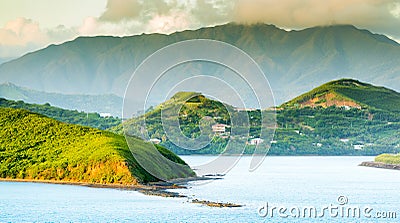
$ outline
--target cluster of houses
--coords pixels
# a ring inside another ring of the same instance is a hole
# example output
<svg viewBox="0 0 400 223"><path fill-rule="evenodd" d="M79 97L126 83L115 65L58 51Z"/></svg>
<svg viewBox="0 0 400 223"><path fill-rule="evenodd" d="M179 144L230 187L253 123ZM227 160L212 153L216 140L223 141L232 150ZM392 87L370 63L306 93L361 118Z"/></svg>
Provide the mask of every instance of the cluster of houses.
<svg viewBox="0 0 400 223"><path fill-rule="evenodd" d="M218 123L213 125L212 126L212 132L222 138L228 138L231 132L227 130L232 126L224 124ZM260 138L252 138L246 143L249 145L258 145L264 142L264 140ZM362 150L367 146L371 145L373 144L356 143L354 145L353 143L354 150ZM161 139L153 138L149 140L149 141L155 144L157 144L161 143ZM344 143L349 143L351 139L343 138L339 140ZM321 143L314 143L314 146L321 147L324 145ZM303 135L300 131L296 130L295 132L300 135ZM270 142L272 144L276 144L277 142L278 141L274 140Z"/></svg>
<svg viewBox="0 0 400 223"><path fill-rule="evenodd" d="M359 142L352 144L352 145L355 151L356 150L362 150L367 146L373 146L373 143L366 143ZM343 138L339 140L344 143L348 143L351 141L349 140L351 139Z"/></svg>
<svg viewBox="0 0 400 223"><path fill-rule="evenodd" d="M228 138L230 135L230 131L227 130L232 126L229 125L217 123L217 124L212 125L212 132L222 138ZM251 138L248 142L249 145L258 145L264 142L264 140L260 138ZM154 144L158 144L162 142L160 139L156 138L152 138L148 141ZM277 141L271 141L271 143L277 143Z"/></svg>

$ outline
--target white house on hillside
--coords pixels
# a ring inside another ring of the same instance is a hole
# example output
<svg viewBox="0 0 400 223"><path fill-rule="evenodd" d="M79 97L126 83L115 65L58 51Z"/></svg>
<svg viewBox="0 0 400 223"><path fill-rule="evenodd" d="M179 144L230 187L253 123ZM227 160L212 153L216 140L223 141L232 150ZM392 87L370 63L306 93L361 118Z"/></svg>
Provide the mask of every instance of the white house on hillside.
<svg viewBox="0 0 400 223"><path fill-rule="evenodd" d="M264 140L260 138L254 138L250 140L249 143L251 145L258 145L262 143L263 141L264 143Z"/></svg>
<svg viewBox="0 0 400 223"><path fill-rule="evenodd" d="M356 145L352 145L354 146L354 150L362 150L365 146L361 144L354 144Z"/></svg>
<svg viewBox="0 0 400 223"><path fill-rule="evenodd" d="M212 125L212 131L215 133L224 134L226 132L226 128L230 127L229 125L223 124L216 124Z"/></svg>
<svg viewBox="0 0 400 223"><path fill-rule="evenodd" d="M149 140L151 143L158 144L162 141L161 140L156 138L153 138Z"/></svg>

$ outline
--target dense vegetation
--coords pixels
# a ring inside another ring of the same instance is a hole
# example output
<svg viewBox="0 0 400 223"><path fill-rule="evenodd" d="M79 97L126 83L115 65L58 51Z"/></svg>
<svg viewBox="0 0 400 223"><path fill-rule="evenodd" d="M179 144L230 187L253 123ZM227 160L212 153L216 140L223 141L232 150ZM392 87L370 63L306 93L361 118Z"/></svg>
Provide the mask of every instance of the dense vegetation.
<svg viewBox="0 0 400 223"><path fill-rule="evenodd" d="M384 154L380 155L375 158L375 162L380 162L388 164L392 164L399 165L400 163L400 154L395 155L391 154Z"/></svg>
<svg viewBox="0 0 400 223"><path fill-rule="evenodd" d="M274 144L269 154L286 155L294 154L343 155L375 155L386 152L400 152L400 138L397 136L400 129L400 114L384 112L380 110L365 110L353 109L347 110L343 108L334 107L322 108L306 108L298 109L285 109L277 112L277 118L279 128L276 130L275 137L276 144ZM361 145L364 147L360 150L355 150L354 145Z"/></svg>
<svg viewBox="0 0 400 223"><path fill-rule="evenodd" d="M180 107L177 119L179 119L180 127L179 132L181 131L186 137L193 138L199 137L201 133L199 128L201 119L205 117L214 117L209 124L218 122L219 123L230 124L230 119L228 110L234 110L231 106L209 99L195 92L179 92L170 99L154 108L150 109L147 113L137 118L131 119L116 127L110 130L120 134L124 134L124 128L126 134L131 135L140 136L143 122L145 122L149 136L152 138L162 139L162 145L170 149L176 153L183 154L214 154L221 151L225 148L225 145L228 139L214 137L210 144L206 147L200 150L190 152L176 145L170 141L165 132L161 118L161 112L169 118L166 119L172 119L177 114L171 114L176 107ZM168 134L177 134L177 132L171 132Z"/></svg>
<svg viewBox="0 0 400 223"><path fill-rule="evenodd" d="M66 123L82 125L83 126L87 126L104 130L112 127L117 125L121 123L121 119L112 117L102 117L97 113L88 113L69 110L54 107L47 103L42 105L34 104L29 104L22 101L13 101L0 98L0 107L7 108L16 108L25 109L35 113L38 113Z"/></svg>
<svg viewBox="0 0 400 223"><path fill-rule="evenodd" d="M324 155L375 155L386 152L394 153L400 150L400 139L398 135L400 128L400 94L387 88L378 87L355 80L347 79L342 79L327 83L284 104L278 112L278 129L275 137L277 144L272 147L271 154L305 154L314 153ZM362 150L355 150L353 145L362 145ZM321 103L321 98L326 100ZM350 106L342 106L343 103ZM327 107L327 103L332 105Z"/></svg>
<svg viewBox="0 0 400 223"><path fill-rule="evenodd" d="M158 180L148 173L137 163L128 147L124 137L113 133L76 125L63 123L26 110L6 108L0 108L0 178L15 178L33 180L49 180L111 184L131 184L144 183ZM164 179L192 176L195 174L187 166L183 166L180 172L165 169L163 174ZM137 138L130 137L129 139L138 149L134 152L145 154L146 151L151 149L152 145ZM157 146L159 152L167 158L177 163L186 164L167 149Z"/></svg>
<svg viewBox="0 0 400 223"><path fill-rule="evenodd" d="M355 80L344 79L328 83L287 103L276 109L277 128L268 153L274 155L377 155L383 153L395 153L400 152L400 139L398 135L400 128L400 94L391 90L366 84ZM178 154L219 154L223 152L230 138L229 133L221 135L214 134L210 144L202 150L189 150L181 148L170 141L165 132L161 120L161 108L166 110L174 105L178 104L182 106L179 112L179 122L182 133L191 139L199 136L199 122L207 116L214 117L214 122L231 125L231 118L228 112L233 116L239 115L245 111L236 111L231 107L198 95L185 102L184 98L193 93L181 93L140 117L132 119L124 123L127 133L140 136L142 129L140 123L145 120L147 130L151 138L157 138L162 140L161 144L171 149ZM247 111L250 123L249 135L235 141L237 144L249 142L250 138L256 138L260 136L261 113L264 117L272 116L271 110L265 111ZM335 91L334 97L327 97L327 104L333 104L330 106L321 106L315 98L320 98ZM247 145L244 153L251 154L255 147L251 145ZM122 124L113 130L122 133ZM231 153L241 153L243 148L239 148ZM338 101L354 106L341 106ZM306 106L299 105L306 101L310 101ZM239 127L242 123L236 123Z"/></svg>

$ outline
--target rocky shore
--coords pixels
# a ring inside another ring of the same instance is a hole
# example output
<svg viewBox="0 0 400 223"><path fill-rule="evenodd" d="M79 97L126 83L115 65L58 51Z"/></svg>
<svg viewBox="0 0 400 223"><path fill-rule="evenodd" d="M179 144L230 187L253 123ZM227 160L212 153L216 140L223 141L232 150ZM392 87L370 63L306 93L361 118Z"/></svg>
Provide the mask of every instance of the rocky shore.
<svg viewBox="0 0 400 223"><path fill-rule="evenodd" d="M231 203L215 202L203 200L193 199L191 202L193 203L207 205L205 206L214 207L242 207L243 205Z"/></svg>
<svg viewBox="0 0 400 223"><path fill-rule="evenodd" d="M73 185L90 187L97 188L111 188L123 190L128 190L137 191L146 195L154 196L169 197L187 197L181 194L174 192L167 191L170 189L182 189L186 188L185 184L190 181L207 180L213 179L206 177L189 177L187 178L183 178L175 179L169 182L153 182L146 184L130 184L132 185L124 184L102 184L96 183L78 182L70 181L48 180L21 179L5 178L0 178L0 183L1 181L10 182L18 182L41 183L52 184Z"/></svg>
<svg viewBox="0 0 400 223"><path fill-rule="evenodd" d="M396 170L400 170L400 165L390 164L388 164L380 162L366 161L367 162L362 162L359 166L373 167L378 168L389 169Z"/></svg>

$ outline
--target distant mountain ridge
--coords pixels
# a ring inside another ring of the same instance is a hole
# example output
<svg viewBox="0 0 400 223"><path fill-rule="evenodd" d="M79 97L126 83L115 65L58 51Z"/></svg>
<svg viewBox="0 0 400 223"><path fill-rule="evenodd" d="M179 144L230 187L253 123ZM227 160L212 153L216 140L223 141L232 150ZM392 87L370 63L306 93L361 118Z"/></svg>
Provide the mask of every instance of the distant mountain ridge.
<svg viewBox="0 0 400 223"><path fill-rule="evenodd" d="M3 57L5 58L0 58L0 64L10 61L13 59L14 59L16 58Z"/></svg>
<svg viewBox="0 0 400 223"><path fill-rule="evenodd" d="M21 100L28 103L43 104L48 103L54 106L66 109L82 111L87 112L91 112L104 113L104 115L111 115L115 117L122 117L122 98L115 95L110 94L104 95L72 95L56 93L50 93L33 90L26 88L17 86L12 83L8 82L6 83L0 84L0 98L5 98L11 100Z"/></svg>
<svg viewBox="0 0 400 223"><path fill-rule="evenodd" d="M297 31L286 31L271 25L260 24L250 25L231 24L173 33L169 35L157 34L145 34L127 37L80 37L74 40L58 45L53 45L0 65L0 82L8 81L26 87L42 91L72 94L107 94L111 93L122 96L131 75L137 66L148 56L160 48L179 41L193 39L211 39L223 41L238 47L246 52L257 61L267 77L275 94L277 105L330 80L347 77L357 79L400 90L400 44L382 35L374 34L366 30L362 30L350 25L340 25L310 28ZM207 70L204 66L193 69Z"/></svg>
<svg viewBox="0 0 400 223"><path fill-rule="evenodd" d="M113 117L102 117L97 113L91 113L79 112L75 110L68 110L52 106L49 104L40 105L36 104L32 104L26 103L22 101L14 101L5 99L0 97L0 108L9 108L22 109L26 110L43 115L65 123L81 125L82 126L86 126L103 130L110 128L117 125L121 123L121 119Z"/></svg>

